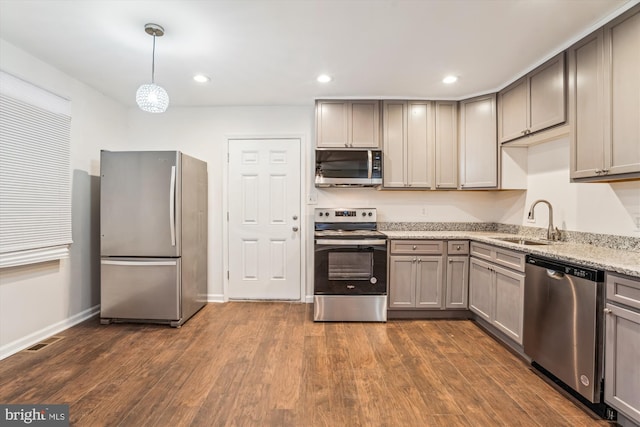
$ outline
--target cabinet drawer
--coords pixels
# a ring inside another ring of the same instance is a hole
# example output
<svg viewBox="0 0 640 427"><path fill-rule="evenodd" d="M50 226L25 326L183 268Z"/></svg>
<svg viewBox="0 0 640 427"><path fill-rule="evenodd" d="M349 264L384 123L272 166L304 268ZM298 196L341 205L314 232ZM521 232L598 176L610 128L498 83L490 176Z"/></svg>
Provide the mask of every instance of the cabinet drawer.
<svg viewBox="0 0 640 427"><path fill-rule="evenodd" d="M398 254L442 254L444 241L434 240L391 240L391 253Z"/></svg>
<svg viewBox="0 0 640 427"><path fill-rule="evenodd" d="M525 253L516 252L505 249L499 248L495 248L495 259L494 261L498 264L508 267L521 272L525 271Z"/></svg>
<svg viewBox="0 0 640 427"><path fill-rule="evenodd" d="M469 253L469 241L447 241L447 251L448 255L464 255Z"/></svg>
<svg viewBox="0 0 640 427"><path fill-rule="evenodd" d="M496 264L522 272L525 270L525 254L523 253L490 245L480 243L472 242L470 251L472 256L490 261Z"/></svg>
<svg viewBox="0 0 640 427"><path fill-rule="evenodd" d="M610 273L607 273L606 280L606 296L607 300L617 302L640 310L640 280L634 280L628 277Z"/></svg>
<svg viewBox="0 0 640 427"><path fill-rule="evenodd" d="M470 252L472 256L486 260L493 261L492 250L492 246L475 242L472 242L470 246Z"/></svg>

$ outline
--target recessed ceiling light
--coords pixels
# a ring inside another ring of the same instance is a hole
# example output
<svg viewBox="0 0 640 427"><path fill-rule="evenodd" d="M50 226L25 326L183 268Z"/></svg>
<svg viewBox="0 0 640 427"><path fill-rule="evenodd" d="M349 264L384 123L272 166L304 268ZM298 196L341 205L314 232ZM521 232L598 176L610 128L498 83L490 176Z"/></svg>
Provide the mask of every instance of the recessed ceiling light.
<svg viewBox="0 0 640 427"><path fill-rule="evenodd" d="M451 84L457 81L458 79L458 77L453 75L448 75L450 76L446 76L442 81L446 84Z"/></svg>
<svg viewBox="0 0 640 427"><path fill-rule="evenodd" d="M324 74L322 74L317 77L317 81L321 83L327 83L331 81L332 79L332 77L328 75Z"/></svg>
<svg viewBox="0 0 640 427"><path fill-rule="evenodd" d="M205 75L199 74L194 76L193 75L193 80L199 83L206 83L210 81L211 79L211 78Z"/></svg>

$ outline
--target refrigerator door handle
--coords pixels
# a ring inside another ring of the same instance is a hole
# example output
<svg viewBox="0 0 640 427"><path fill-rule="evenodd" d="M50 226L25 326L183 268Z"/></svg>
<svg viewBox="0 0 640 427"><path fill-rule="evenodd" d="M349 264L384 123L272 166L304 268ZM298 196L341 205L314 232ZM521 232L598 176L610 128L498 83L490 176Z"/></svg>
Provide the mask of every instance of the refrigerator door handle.
<svg viewBox="0 0 640 427"><path fill-rule="evenodd" d="M169 195L169 217L170 223L171 241L171 245L174 246L176 245L176 235L175 212L175 194L176 172L176 166L172 166L171 169L170 194Z"/></svg>
<svg viewBox="0 0 640 427"><path fill-rule="evenodd" d="M101 264L106 265L132 266L173 266L177 265L177 261L125 261L105 260L101 260Z"/></svg>

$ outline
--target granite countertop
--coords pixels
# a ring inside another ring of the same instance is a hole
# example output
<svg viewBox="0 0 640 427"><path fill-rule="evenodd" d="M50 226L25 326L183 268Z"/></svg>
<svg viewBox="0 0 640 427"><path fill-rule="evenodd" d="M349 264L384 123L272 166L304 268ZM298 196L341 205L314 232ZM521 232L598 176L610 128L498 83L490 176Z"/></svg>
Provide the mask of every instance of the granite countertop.
<svg viewBox="0 0 640 427"><path fill-rule="evenodd" d="M497 232L475 231L393 231L381 230L391 239L440 239L445 240L458 239L471 240L506 248L529 254L541 256L552 259L622 274L640 278L640 252L608 248L586 244L566 242L554 242L548 245L538 245L532 246L498 240L498 238L513 237L520 237L535 240L527 236L522 236Z"/></svg>

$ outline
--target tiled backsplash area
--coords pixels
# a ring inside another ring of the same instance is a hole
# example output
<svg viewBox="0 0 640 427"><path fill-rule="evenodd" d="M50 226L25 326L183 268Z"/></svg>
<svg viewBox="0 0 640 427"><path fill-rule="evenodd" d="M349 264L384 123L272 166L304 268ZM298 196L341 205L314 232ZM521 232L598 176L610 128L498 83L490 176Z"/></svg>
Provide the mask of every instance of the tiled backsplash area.
<svg viewBox="0 0 640 427"><path fill-rule="evenodd" d="M506 233L535 238L546 238L547 228L521 226L497 223L461 222L454 222L450 223L442 222L379 222L377 228L381 231L439 231L443 230L454 231L477 231ZM588 244L600 247L623 250L635 251L640 252L640 238L572 231L561 230L561 240L567 242L582 244Z"/></svg>

